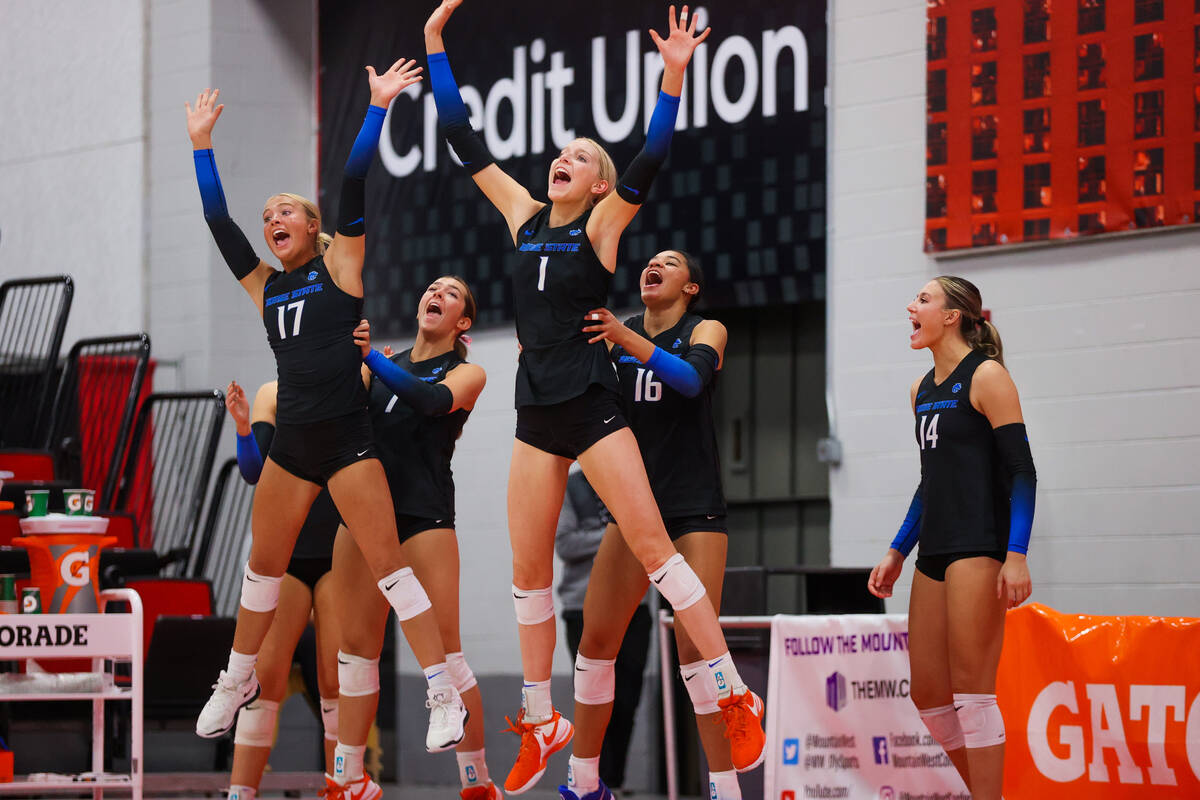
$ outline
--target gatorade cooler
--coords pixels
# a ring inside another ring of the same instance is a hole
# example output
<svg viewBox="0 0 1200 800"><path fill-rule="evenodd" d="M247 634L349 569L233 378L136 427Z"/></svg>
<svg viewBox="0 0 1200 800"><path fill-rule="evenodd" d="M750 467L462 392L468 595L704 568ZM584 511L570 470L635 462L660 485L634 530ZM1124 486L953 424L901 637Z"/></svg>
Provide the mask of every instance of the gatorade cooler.
<svg viewBox="0 0 1200 800"><path fill-rule="evenodd" d="M31 582L41 590L44 613L98 613L99 549L116 543L117 538L104 535L108 525L108 518L49 514L45 516L20 519L23 536L12 539L12 544L24 547L28 553L31 570Z"/></svg>

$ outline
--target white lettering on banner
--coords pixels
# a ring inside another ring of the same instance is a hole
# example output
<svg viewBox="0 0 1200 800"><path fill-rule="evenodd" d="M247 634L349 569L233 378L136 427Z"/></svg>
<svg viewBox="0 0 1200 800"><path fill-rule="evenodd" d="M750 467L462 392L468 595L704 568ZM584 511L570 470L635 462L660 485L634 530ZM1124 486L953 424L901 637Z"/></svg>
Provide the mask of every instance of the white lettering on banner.
<svg viewBox="0 0 1200 800"><path fill-rule="evenodd" d="M1057 709L1064 709L1075 718L1080 717L1080 700L1074 681L1056 681L1049 684L1038 694L1030 709L1026 733L1031 755L1036 767L1045 777L1057 782L1073 782L1086 774L1090 783L1109 783L1112 777L1103 755L1108 749L1114 752L1117 763L1117 782L1127 784L1178 785L1175 769L1168 764L1165 745L1168 716L1176 723L1186 722L1185 741L1188 762L1193 774L1200 778L1200 692L1185 713L1187 687L1180 685L1131 685L1129 691L1129 720L1136 722L1147 721L1146 741L1151 765L1146 770L1136 762L1128 745L1124 718L1115 684L1086 684L1083 688L1089 704L1088 717L1092 742L1090 761L1086 761L1082 720L1060 723L1055 738L1060 751L1065 748L1066 756L1056 755L1051 746L1050 718Z"/></svg>
<svg viewBox="0 0 1200 800"><path fill-rule="evenodd" d="M687 73L675 129L707 128L710 104L720 122L732 125L746 120L757 106L765 119L779 114L779 75L782 60L790 57L793 69L791 112L807 111L809 92L807 39L797 26L785 25L775 30L764 30L758 40L735 34L721 40L709 60L709 44L697 46ZM541 38L513 48L511 75L499 78L483 92L467 84L459 87L473 126L482 133L493 156L499 161L546 152L545 128L549 125L551 146L557 151L575 138L575 130L564 123L566 92L575 86L576 71L563 51L551 52L548 68L542 68L547 47ZM609 116L607 74L609 41L605 35L590 40L590 90L591 126L606 143L620 142L629 137L640 116L646 128L656 103L663 62L657 50L643 51L644 31L632 30L624 33L624 101L618 117ZM396 178L437 169L438 141L436 108L431 93L424 93L421 83L412 85L400 94L420 107L404 111L422 113L422 142L399 154L390 134L390 106L378 146L384 168ZM740 87L729 87L726 78L735 61L739 62L744 78ZM512 127L504 136L497 125L503 108L511 109ZM703 7L693 11L700 29L707 25L708 15ZM462 163L446 145L454 163Z"/></svg>

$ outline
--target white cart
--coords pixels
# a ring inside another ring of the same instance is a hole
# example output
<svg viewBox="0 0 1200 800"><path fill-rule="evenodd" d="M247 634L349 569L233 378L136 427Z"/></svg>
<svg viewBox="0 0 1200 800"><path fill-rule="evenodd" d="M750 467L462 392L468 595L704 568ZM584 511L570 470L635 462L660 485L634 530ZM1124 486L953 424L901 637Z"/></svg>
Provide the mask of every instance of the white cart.
<svg viewBox="0 0 1200 800"><path fill-rule="evenodd" d="M65 700L92 700L92 772L84 776L44 781L17 775L12 783L0 783L0 794L38 794L57 791L82 792L90 789L96 800L103 797L105 789L117 789L132 793L132 800L141 800L143 783L143 613L140 597L131 589L113 589L100 592L101 614L56 614L0 615L0 657L6 660L37 658L91 658L93 672L103 677L105 659L131 663L131 683L129 687L117 687L101 677L99 686L93 691L16 690L15 686L0 686L0 701ZM131 702L130 773L103 774L105 702L116 700ZM129 614L104 614L105 607L112 602L128 602ZM19 741L9 745L19 749Z"/></svg>

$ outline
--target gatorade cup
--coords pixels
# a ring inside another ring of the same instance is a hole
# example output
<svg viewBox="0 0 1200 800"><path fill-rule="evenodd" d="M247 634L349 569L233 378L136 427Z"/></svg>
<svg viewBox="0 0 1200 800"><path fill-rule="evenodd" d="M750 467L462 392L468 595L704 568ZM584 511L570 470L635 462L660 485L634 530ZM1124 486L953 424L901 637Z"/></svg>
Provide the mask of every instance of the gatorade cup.
<svg viewBox="0 0 1200 800"><path fill-rule="evenodd" d="M94 491L87 489L67 489L63 491L67 516L91 516L94 506Z"/></svg>
<svg viewBox="0 0 1200 800"><path fill-rule="evenodd" d="M116 537L90 533L50 533L17 537L12 540L13 544L25 547L29 557L32 583L40 589L44 613L97 613L99 606L99 588L98 577L100 548L117 543Z"/></svg>
<svg viewBox="0 0 1200 800"><path fill-rule="evenodd" d="M41 489L35 490L26 490L25 495L25 506L27 516L34 517L44 517L48 512L49 490Z"/></svg>

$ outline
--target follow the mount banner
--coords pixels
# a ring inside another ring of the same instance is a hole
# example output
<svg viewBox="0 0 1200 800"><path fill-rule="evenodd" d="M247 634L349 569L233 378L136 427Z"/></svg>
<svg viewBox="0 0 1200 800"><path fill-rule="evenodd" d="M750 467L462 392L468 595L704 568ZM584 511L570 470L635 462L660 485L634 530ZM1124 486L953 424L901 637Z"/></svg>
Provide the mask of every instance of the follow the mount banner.
<svg viewBox="0 0 1200 800"><path fill-rule="evenodd" d="M745 1L695 8L694 12L713 30L690 64L671 153L645 204L623 237L610 307L629 308L638 303L638 277L648 258L665 249L684 249L698 256L706 271L708 307L793 303L823 298L825 281L826 2ZM620 0L596 4L573 0L463 3L445 28L446 50L474 123L501 167L544 201L552 158L576 136L594 137L610 151L620 173L640 149L661 81L661 60L647 30L667 31L668 3ZM388 337L412 330L417 302L430 280L445 274L462 274L472 285L480 306L478 322L501 322L513 318L507 268L513 246L502 218L453 159L438 133L433 99L427 81L404 92L393 104L367 184L366 310L376 335ZM320 201L325 218L333 220L342 169L369 100L364 64L384 68L401 55L425 62L422 27L435 2L325 2L319 9Z"/></svg>
<svg viewBox="0 0 1200 800"><path fill-rule="evenodd" d="M765 793L767 800L804 800L808 798L849 798L856 800L966 800L970 797L945 753L924 726L910 698L907 617L900 615L779 616L773 618L769 667Z"/></svg>

